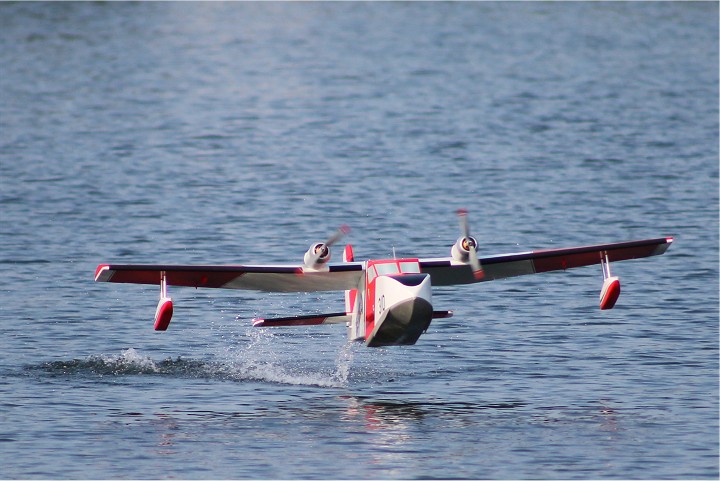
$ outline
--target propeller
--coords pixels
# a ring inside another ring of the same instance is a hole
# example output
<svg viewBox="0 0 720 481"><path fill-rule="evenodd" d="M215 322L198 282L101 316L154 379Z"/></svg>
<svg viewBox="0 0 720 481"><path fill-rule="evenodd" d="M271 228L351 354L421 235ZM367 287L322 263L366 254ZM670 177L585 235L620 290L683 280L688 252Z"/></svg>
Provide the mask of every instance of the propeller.
<svg viewBox="0 0 720 481"><path fill-rule="evenodd" d="M458 209L457 214L459 219L460 227L463 237L461 241L461 244L464 250L468 251L468 260L473 272L473 276L478 280L482 279L485 275L477 254L477 242L475 238L470 235L468 216L468 211L465 209Z"/></svg>
<svg viewBox="0 0 720 481"><path fill-rule="evenodd" d="M317 268L319 264L323 264L329 260L330 254L329 248L340 240L351 231L347 225L343 225L328 239L322 243L314 244L306 254L305 259L304 259L306 267L313 268Z"/></svg>

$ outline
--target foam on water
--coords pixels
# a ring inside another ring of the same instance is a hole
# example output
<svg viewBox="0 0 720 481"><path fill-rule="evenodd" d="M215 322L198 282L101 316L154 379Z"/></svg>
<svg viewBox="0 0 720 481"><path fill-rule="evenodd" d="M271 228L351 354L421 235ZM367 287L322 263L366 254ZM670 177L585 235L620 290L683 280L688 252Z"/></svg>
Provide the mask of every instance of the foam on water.
<svg viewBox="0 0 720 481"><path fill-rule="evenodd" d="M282 365L269 362L245 359L241 359L234 362L213 365L217 373L229 379L241 381L249 380L294 385L302 385L324 387L342 387L343 383L334 378L333 373L317 372L302 370L296 371Z"/></svg>
<svg viewBox="0 0 720 481"><path fill-rule="evenodd" d="M233 341L228 345L221 348L217 354L219 361L213 364L218 373L232 380L251 380L285 384L339 388L347 386L352 360L352 345L345 343L334 357L334 363L328 366L327 363L322 364L301 358L299 353L286 352L287 346L278 340L272 329L247 328L241 342Z"/></svg>
<svg viewBox="0 0 720 481"><path fill-rule="evenodd" d="M275 355L268 355L266 349L260 356L252 343L242 349L227 349L220 359L205 361L178 357L157 361L133 348L128 348L115 355L108 354L92 355L82 359L63 360L43 363L35 366L28 366L27 370L40 370L56 375L119 376L153 375L231 380L239 382L246 381L254 381L283 384L338 388L347 386L353 356L351 344L344 345L338 353L334 366L328 370L325 366L294 365L281 360Z"/></svg>
<svg viewBox="0 0 720 481"><path fill-rule="evenodd" d="M179 358L156 361L149 357L141 354L134 348L128 348L115 355L106 354L92 355L82 359L62 360L43 363L38 366L27 366L28 370L40 369L56 375L77 375L81 374L102 376L111 375L119 376L126 375L196 375L202 371L204 363L197 361Z"/></svg>

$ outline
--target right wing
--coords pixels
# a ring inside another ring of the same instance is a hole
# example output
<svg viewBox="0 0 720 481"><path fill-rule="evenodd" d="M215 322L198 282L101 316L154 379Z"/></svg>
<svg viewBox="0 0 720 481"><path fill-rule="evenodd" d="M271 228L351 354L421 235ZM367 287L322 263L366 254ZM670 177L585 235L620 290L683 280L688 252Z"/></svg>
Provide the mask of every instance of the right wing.
<svg viewBox="0 0 720 481"><path fill-rule="evenodd" d="M102 282L149 284L159 285L164 274L167 280L167 285L176 286L256 290L275 292L303 292L348 290L357 288L363 273L363 264L359 262L351 262L328 266L327 270L310 271L298 266L266 265L211 266L165 265L134 265L104 264L97 267L95 281Z"/></svg>
<svg viewBox="0 0 720 481"><path fill-rule="evenodd" d="M600 263L605 254L611 262L660 255L666 251L673 241L672 236L635 241L568 248L541 250L484 257L480 258L484 272L483 279L475 279L470 264L457 261L452 258L420 259L421 270L431 275L432 286L444 286L488 281L523 275L581 267Z"/></svg>

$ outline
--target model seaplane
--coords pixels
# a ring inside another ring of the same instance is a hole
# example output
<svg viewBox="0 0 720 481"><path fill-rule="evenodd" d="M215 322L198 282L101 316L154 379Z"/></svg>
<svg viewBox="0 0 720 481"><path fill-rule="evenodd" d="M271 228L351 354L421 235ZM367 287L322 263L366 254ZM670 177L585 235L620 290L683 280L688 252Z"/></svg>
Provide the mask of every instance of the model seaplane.
<svg viewBox="0 0 720 481"><path fill-rule="evenodd" d="M330 263L330 249L350 231L345 225L326 241L310 245L302 264L288 265L134 265L102 264L97 267L94 280L102 282L152 284L160 286L160 298L155 315L154 330L167 330L173 314L173 303L167 292L168 286L256 290L274 292L345 291L345 312L253 320L253 326L261 327L311 325L341 323L347 324L349 340L362 340L370 347L414 344L434 319L452 317L452 311L434 310L432 301L431 287L468 284L600 264L603 279L599 302L601 310L613 308L620 294L620 278L611 274L609 263L664 254L673 241L673 237L666 237L608 244L534 251L487 256L478 256L478 242L470 233L467 210L457 210L462 234L452 247L449 258L410 258L355 261L351 245L345 245L342 263Z"/></svg>

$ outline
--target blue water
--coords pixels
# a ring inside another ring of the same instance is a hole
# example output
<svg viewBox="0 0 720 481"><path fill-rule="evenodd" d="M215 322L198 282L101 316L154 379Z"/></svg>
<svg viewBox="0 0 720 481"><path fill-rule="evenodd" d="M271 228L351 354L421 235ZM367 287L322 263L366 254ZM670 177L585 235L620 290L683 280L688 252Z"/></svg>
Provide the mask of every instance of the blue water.
<svg viewBox="0 0 720 481"><path fill-rule="evenodd" d="M0 478L351 478L718 479L718 3L586 3L0 3ZM467 207L483 255L671 235L677 240L665 256L612 265L624 286L615 310L599 311L600 269L589 268L434 291L435 308L455 310L454 318L435 321L416 346L375 349L347 343L343 326L253 330L252 317L341 311L342 294L290 294L174 289L175 316L167 333L152 331L157 288L93 283L98 263L298 263L310 243L321 240L347 222L357 258L446 256L459 233L454 210Z"/></svg>

